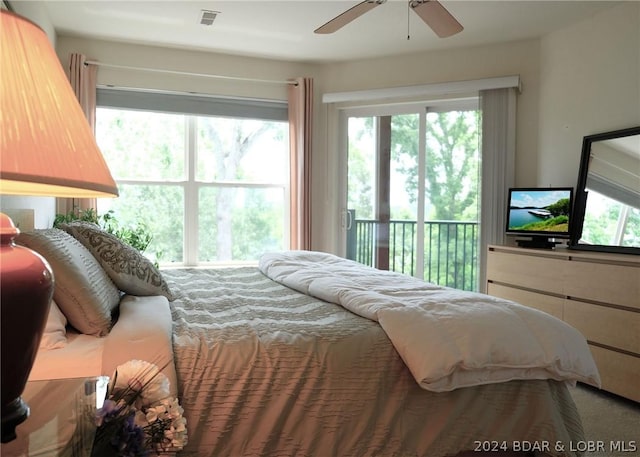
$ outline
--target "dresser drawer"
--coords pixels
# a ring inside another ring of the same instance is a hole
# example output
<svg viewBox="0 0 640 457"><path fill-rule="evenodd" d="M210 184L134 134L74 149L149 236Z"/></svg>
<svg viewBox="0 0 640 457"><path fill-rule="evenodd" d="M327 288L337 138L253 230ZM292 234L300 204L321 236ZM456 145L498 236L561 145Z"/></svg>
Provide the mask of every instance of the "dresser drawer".
<svg viewBox="0 0 640 457"><path fill-rule="evenodd" d="M487 293L493 296L503 298L509 300L540 310L560 319L563 319L563 307L564 299L559 297L538 293L493 283L488 283L487 288Z"/></svg>
<svg viewBox="0 0 640 457"><path fill-rule="evenodd" d="M534 255L516 255L499 251L494 251L488 256L487 265L487 279L494 282L516 285L523 288L538 290L558 294L563 293L563 278L562 272L564 260Z"/></svg>
<svg viewBox="0 0 640 457"><path fill-rule="evenodd" d="M640 358L612 351L595 346L589 345L600 374L602 383L602 389L609 391L633 400L640 403L640 390L638 387L638 381L640 378Z"/></svg>
<svg viewBox="0 0 640 457"><path fill-rule="evenodd" d="M577 329L590 341L632 352L640 356L640 313L571 300L567 300L564 304L564 320Z"/></svg>
<svg viewBox="0 0 640 457"><path fill-rule="evenodd" d="M565 283L564 288L566 296L634 308L640 310L640 267L588 262L577 260L571 262L565 273Z"/></svg>

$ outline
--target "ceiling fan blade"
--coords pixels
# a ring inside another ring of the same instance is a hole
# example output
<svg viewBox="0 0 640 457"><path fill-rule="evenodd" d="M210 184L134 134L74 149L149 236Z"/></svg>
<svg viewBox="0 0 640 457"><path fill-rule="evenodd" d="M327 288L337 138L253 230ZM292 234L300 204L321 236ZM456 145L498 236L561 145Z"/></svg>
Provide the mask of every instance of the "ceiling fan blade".
<svg viewBox="0 0 640 457"><path fill-rule="evenodd" d="M441 38L449 37L462 31L464 27L436 0L410 0L410 6L431 29Z"/></svg>
<svg viewBox="0 0 640 457"><path fill-rule="evenodd" d="M337 16L315 30L314 33L321 34L328 34L333 33L375 7L380 5L386 2L386 0L365 0Z"/></svg>

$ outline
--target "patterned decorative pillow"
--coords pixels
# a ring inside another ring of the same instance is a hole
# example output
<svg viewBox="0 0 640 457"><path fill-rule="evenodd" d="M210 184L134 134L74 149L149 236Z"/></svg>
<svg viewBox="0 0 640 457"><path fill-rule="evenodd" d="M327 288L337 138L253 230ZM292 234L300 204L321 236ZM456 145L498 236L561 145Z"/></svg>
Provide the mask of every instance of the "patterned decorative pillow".
<svg viewBox="0 0 640 457"><path fill-rule="evenodd" d="M66 224L61 224L60 227L79 241L90 251L120 290L130 295L139 296L164 295L168 300L173 300L174 296L159 270L143 255L139 251L123 242L113 235L103 230L95 224L88 222L79 221Z"/></svg>
<svg viewBox="0 0 640 457"><path fill-rule="evenodd" d="M72 326L82 333L98 336L103 336L108 334L112 324L112 313L118 306L120 299L120 293L118 289L90 252L78 241L70 235L61 230L53 228L21 233L16 239L17 243L28 247L42 255L49 263L53 271L55 282L53 298Z"/></svg>

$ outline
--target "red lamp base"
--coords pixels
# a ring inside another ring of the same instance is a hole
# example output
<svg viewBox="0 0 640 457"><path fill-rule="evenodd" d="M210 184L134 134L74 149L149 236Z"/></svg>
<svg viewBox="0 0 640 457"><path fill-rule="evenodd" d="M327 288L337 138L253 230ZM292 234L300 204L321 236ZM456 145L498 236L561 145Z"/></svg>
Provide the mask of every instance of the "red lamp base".
<svg viewBox="0 0 640 457"><path fill-rule="evenodd" d="M0 212L0 303L1 393L1 439L3 443L15 439L15 427L28 418L29 408L21 397L34 361L44 329L53 292L54 281L50 266L44 258L30 249L15 245L13 240L19 233L10 218Z"/></svg>

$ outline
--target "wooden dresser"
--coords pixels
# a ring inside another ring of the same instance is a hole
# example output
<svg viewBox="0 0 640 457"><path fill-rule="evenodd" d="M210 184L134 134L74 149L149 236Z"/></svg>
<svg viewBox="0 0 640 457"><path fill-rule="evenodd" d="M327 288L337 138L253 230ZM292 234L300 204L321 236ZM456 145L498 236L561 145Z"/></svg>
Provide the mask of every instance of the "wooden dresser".
<svg viewBox="0 0 640 457"><path fill-rule="evenodd" d="M543 250L501 246L489 246L487 261L487 293L542 310L563 320L576 328L586 337L600 373L603 389L640 403L640 256L569 250L563 247L553 250Z"/></svg>

